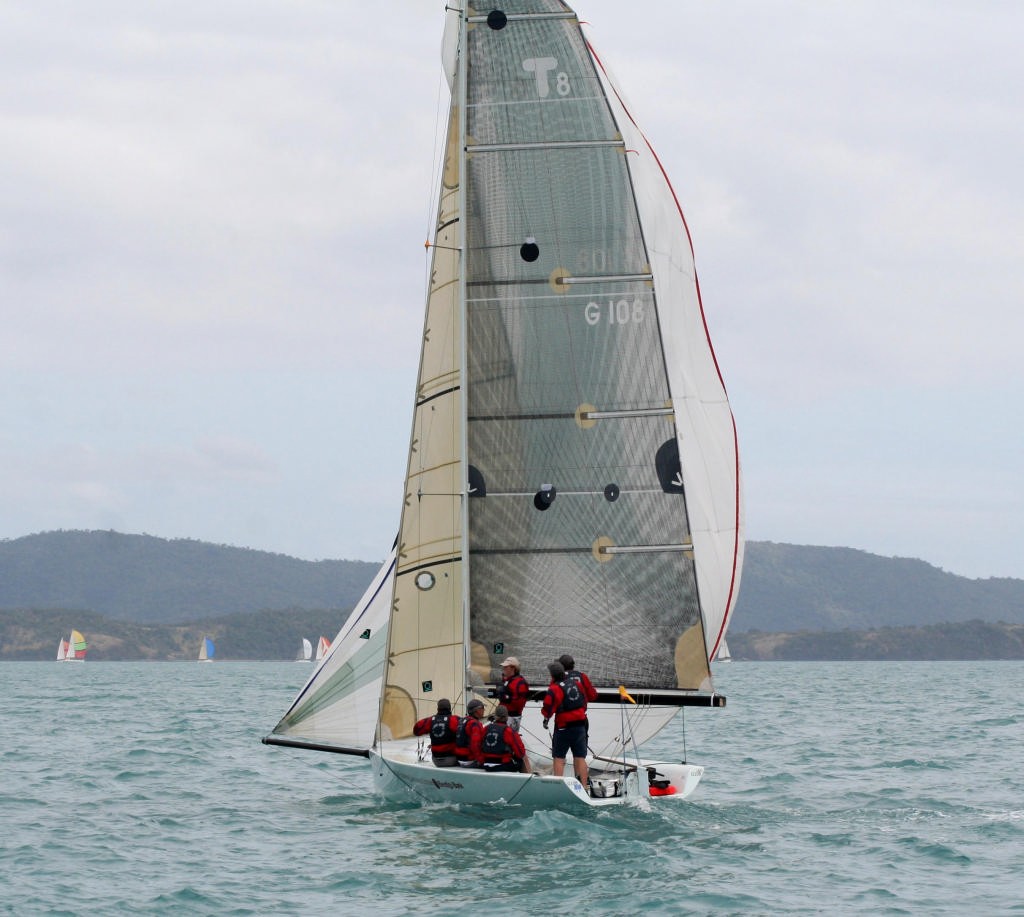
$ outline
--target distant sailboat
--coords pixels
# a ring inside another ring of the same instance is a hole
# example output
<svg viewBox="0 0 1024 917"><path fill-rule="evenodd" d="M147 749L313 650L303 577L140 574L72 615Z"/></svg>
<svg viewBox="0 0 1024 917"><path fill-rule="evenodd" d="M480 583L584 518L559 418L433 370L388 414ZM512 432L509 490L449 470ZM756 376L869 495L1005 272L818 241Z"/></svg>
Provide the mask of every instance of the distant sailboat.
<svg viewBox="0 0 1024 917"><path fill-rule="evenodd" d="M215 657L215 648L214 641L208 637L204 637L199 652L198 661L203 662L212 662Z"/></svg>
<svg viewBox="0 0 1024 917"><path fill-rule="evenodd" d="M302 638L301 644L295 659L296 662L308 662L312 660L313 649L310 641L306 638Z"/></svg>
<svg viewBox="0 0 1024 917"><path fill-rule="evenodd" d="M68 651L69 645L67 639L61 638L58 648L56 657L57 661L67 661Z"/></svg>
<svg viewBox="0 0 1024 917"><path fill-rule="evenodd" d="M64 661L84 661L86 657L86 653L88 645L83 635L76 630L72 630L70 636L65 652Z"/></svg>
<svg viewBox="0 0 1024 917"><path fill-rule="evenodd" d="M720 644L719 650L716 656L716 661L722 663L732 662L731 652L725 639L723 638Z"/></svg>
<svg viewBox="0 0 1024 917"><path fill-rule="evenodd" d="M322 635L319 639L316 652L316 661L319 662L326 656L330 648L331 644L330 640L323 636Z"/></svg>

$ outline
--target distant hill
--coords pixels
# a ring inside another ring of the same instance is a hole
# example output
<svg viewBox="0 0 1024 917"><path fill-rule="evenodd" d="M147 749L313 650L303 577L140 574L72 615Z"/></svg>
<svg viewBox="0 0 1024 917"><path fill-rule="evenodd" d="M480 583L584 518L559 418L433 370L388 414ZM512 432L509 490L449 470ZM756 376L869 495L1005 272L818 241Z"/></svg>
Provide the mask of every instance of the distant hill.
<svg viewBox="0 0 1024 917"><path fill-rule="evenodd" d="M224 658L291 658L301 636L333 638L380 564L350 560L303 561L278 554L205 543L102 531L57 531L0 542L0 659L52 659L60 635L74 626L90 639L90 659L193 658L203 633L213 635ZM853 549L752 542L747 547L741 590L729 637L734 658L894 658L926 658L907 655L911 643L931 658L1000 658L999 641L1014 647L1017 630L982 631L976 626L961 628L967 621L1024 626L1024 579L965 579L918 560L884 557Z"/></svg>
<svg viewBox="0 0 1024 917"><path fill-rule="evenodd" d="M920 560L881 556L850 548L805 546L767 542L749 542L747 548L740 593L730 630L730 645L734 633L752 630L772 632L866 630L885 627L918 626L975 620L1024 624L1024 580L1004 578L970 579L949 573Z"/></svg>
<svg viewBox="0 0 1024 917"><path fill-rule="evenodd" d="M785 633L744 632L728 635L733 660L814 661L835 661L1012 660L1024 660L1024 625L970 621L961 623L948 623L916 627L888 627L871 630L856 630Z"/></svg>
<svg viewBox="0 0 1024 917"><path fill-rule="evenodd" d="M145 535L129 535L108 531L57 531L0 542L0 608L64 608L90 610L114 619L144 623L181 623L242 613L291 608L350 609L358 600L380 563L345 560L303 561L283 555L182 539L171 540Z"/></svg>

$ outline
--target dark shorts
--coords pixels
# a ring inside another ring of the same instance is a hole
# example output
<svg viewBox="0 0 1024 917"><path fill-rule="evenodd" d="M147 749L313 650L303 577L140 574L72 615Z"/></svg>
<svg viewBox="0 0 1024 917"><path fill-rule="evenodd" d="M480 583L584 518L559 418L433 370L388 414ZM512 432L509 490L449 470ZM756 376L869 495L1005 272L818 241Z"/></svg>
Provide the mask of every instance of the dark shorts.
<svg viewBox="0 0 1024 917"><path fill-rule="evenodd" d="M587 755L588 733L586 725L581 722L554 731L552 739L552 757L558 759L564 759L570 750L575 758L583 758Z"/></svg>

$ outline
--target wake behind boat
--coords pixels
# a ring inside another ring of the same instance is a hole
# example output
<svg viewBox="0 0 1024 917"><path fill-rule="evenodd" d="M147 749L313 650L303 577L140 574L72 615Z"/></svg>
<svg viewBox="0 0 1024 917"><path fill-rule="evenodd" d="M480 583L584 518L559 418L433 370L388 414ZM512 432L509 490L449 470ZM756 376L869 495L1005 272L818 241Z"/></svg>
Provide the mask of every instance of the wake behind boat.
<svg viewBox="0 0 1024 917"><path fill-rule="evenodd" d="M284 717L264 742L367 757L379 792L454 802L608 806L638 795L685 799L700 781L702 766L644 759L638 750L687 706L723 707L709 668L725 636L738 589L743 550L739 463L733 419L706 328L686 222L660 164L568 6L558 0L515 0L487 13L447 5L443 64L452 94L399 535L389 558ZM413 726L446 697L460 713L477 697L493 712L502 658L514 652L534 689L547 686L547 664L569 650L599 689L588 711L591 786L551 774L550 741L535 697L524 710L521 731L535 773L488 773L468 767L434 767L428 743L413 736Z"/></svg>

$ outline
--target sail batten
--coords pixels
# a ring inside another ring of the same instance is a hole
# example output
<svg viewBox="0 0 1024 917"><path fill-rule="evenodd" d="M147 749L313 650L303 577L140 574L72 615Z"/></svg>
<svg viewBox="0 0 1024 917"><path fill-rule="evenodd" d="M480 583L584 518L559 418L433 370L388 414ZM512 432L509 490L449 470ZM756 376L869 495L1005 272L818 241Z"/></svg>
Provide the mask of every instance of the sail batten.
<svg viewBox="0 0 1024 917"><path fill-rule="evenodd" d="M467 144L466 151L471 154L496 152L540 150L573 150L587 148L609 147L619 149L624 149L624 142L620 138L605 140L584 140L533 142L525 143L483 144Z"/></svg>
<svg viewBox="0 0 1024 917"><path fill-rule="evenodd" d="M501 14L506 22L511 22L531 20L565 20L570 19L574 21L577 17L575 12L570 10L561 12L538 12L534 11L517 13L504 12ZM489 23L494 13L484 15L470 15L466 17L468 23ZM506 3L506 8L510 5Z"/></svg>

